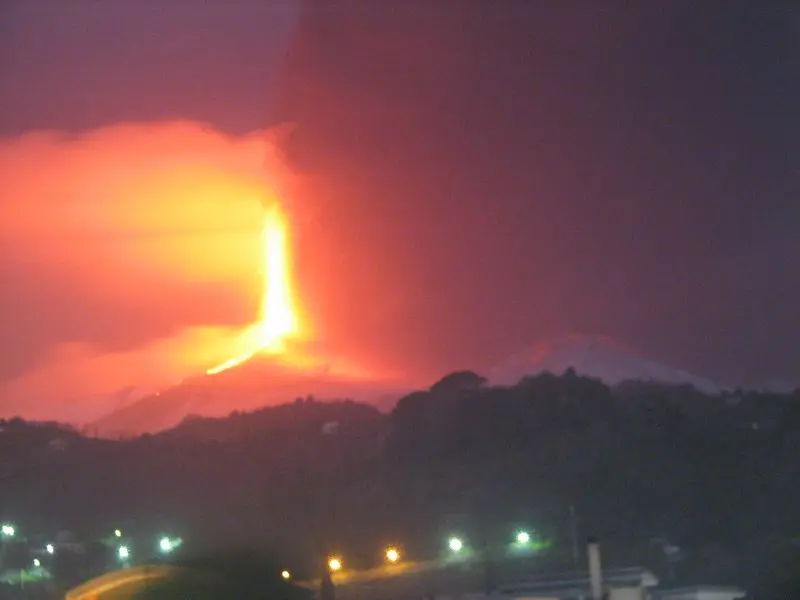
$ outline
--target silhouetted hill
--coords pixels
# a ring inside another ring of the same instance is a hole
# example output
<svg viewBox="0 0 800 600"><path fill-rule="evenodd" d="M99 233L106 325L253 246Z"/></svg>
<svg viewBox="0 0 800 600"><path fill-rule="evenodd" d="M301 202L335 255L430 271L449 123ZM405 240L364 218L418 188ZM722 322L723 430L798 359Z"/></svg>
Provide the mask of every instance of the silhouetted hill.
<svg viewBox="0 0 800 600"><path fill-rule="evenodd" d="M610 337L573 333L560 337L542 340L528 349L509 358L490 369L489 380L501 384L513 384L524 376L543 372L562 373L568 368L573 368L582 375L599 378L608 385L614 385L624 381L636 380L672 385L690 385L706 393L712 394L721 392L723 387L707 379L674 367L645 358Z"/></svg>
<svg viewBox="0 0 800 600"><path fill-rule="evenodd" d="M383 383L349 378L319 369L302 369L263 357L255 357L241 365L213 376L199 376L188 379L178 385L147 396L121 408L86 426L87 434L110 438L130 437L146 433L155 433L175 426L188 416L223 417L235 411L251 411L259 408L284 402L288 399L305 397L311 392L327 399L355 398L373 404L386 406L392 404L402 393Z"/></svg>
<svg viewBox="0 0 800 600"><path fill-rule="evenodd" d="M692 387L628 381L612 388L570 370L562 375L542 374L507 387L492 386L474 372L453 373L426 389L403 396L389 416L361 403L303 400L217 419L193 417L162 433L121 441L87 439L70 432L17 422L0 435L4 456L28 457L27 466L4 484L3 513L27 530L69 529L91 539L118 525L131 534L136 548L149 548L159 532L173 532L198 551L223 545L280 549L285 562L310 572L323 552L340 551L352 567L375 564L384 543L401 543L408 557L437 556L446 535L456 531L472 543L502 544L520 523L551 539L554 560L570 561L570 505L575 508L579 530L602 536L609 565L649 561L656 572L666 573L665 555L651 541L658 538L680 547L684 561L674 566L679 581L727 581L755 577L800 528L798 461L800 454L800 394L783 395L742 392L708 396Z"/></svg>
<svg viewBox="0 0 800 600"><path fill-rule="evenodd" d="M284 402L291 398L305 397L309 393L327 399L353 398L389 411L405 392L385 382L349 378L321 369L298 368L270 357L258 356L236 367L213 376L201 376L190 378L175 386L122 405L107 415L86 426L85 430L88 434L110 438L120 438L161 431L175 426L187 416L222 417L234 411L247 411ZM572 334L563 337L546 340L490 369L488 381L496 385L511 385L526 377L543 373L561 373L572 366L581 375L597 378L610 385L633 381L660 386L689 386L704 394L718 394L722 389L708 380L642 357L606 337ZM488 383L484 377L472 385Z"/></svg>

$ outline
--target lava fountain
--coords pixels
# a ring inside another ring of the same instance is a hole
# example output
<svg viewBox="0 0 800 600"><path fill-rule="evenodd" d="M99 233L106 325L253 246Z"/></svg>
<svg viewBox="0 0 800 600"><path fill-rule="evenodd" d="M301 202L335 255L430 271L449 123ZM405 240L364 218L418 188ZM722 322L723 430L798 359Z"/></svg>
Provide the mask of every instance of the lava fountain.
<svg viewBox="0 0 800 600"><path fill-rule="evenodd" d="M239 365L259 353L278 355L286 353L286 342L298 336L299 332L299 321L292 290L290 273L291 267L287 218L276 201L267 210L262 236L264 280L258 321L249 328L251 341L247 344L251 347L246 353L230 359L206 371L207 375L213 375Z"/></svg>

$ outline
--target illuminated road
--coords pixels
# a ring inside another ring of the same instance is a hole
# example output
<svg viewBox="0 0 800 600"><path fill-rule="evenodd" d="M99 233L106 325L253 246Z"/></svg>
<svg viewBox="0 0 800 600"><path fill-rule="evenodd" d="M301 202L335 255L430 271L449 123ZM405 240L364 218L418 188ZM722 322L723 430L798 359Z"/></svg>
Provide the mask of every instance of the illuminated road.
<svg viewBox="0 0 800 600"><path fill-rule="evenodd" d="M67 592L64 600L96 600L100 598L109 599L116 597L130 597L148 581L163 578L182 570L173 567L148 565L115 571L89 581Z"/></svg>
<svg viewBox="0 0 800 600"><path fill-rule="evenodd" d="M333 574L338 596L350 600L388 600L426 597L434 591L452 593L465 592L482 589L486 582L486 565L479 553L462 557L425 561L403 561L366 570L350 570L344 569ZM185 572L182 568L160 565L150 565L131 568L110 573L85 583L67 593L66 600L90 600L122 598L130 598L150 581L172 575L179 571ZM497 583L517 579L545 566L546 562L540 556L528 555L502 558L491 567ZM320 586L319 580L295 582L300 586L316 592Z"/></svg>
<svg viewBox="0 0 800 600"><path fill-rule="evenodd" d="M422 573L428 571L433 571L444 567L443 561L427 561L423 562L406 561L395 564L386 565L366 570L343 570L333 574L333 581L338 586L344 586L371 582ZM320 584L319 580L298 582L300 586L317 589Z"/></svg>
<svg viewBox="0 0 800 600"><path fill-rule="evenodd" d="M480 555L474 554L470 557L457 560L452 558L418 562L408 561L361 571L343 570L332 575L337 589L337 597L349 600L388 600L426 597L434 593L443 594L465 593L483 589L487 582L486 564ZM538 571L553 569L553 564L542 556L529 555L500 558L491 565L492 579L496 584L519 580ZM320 581L316 580L298 583L307 589L319 590Z"/></svg>

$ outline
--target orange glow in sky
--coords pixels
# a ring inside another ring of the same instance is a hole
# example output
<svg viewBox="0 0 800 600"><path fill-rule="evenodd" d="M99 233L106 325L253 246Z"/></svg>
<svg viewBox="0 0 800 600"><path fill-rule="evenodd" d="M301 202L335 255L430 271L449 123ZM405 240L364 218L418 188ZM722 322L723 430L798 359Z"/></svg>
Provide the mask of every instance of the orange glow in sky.
<svg viewBox="0 0 800 600"><path fill-rule="evenodd" d="M7 375L0 379L0 416L19 414L27 418L86 422L117 408L117 392L129 388L162 390L196 374L216 373L257 354L290 370L375 381L376 370L363 366L353 327L371 325L385 305L371 300L353 312L351 298L367 278L355 266L350 282L334 271L329 252L316 246L328 228L308 218L302 198L291 186L293 174L285 171L274 149L279 132L267 130L231 137L196 122L125 123L76 135L40 131L0 141L0 247L8 259L2 272L4 344L15 349L2 366ZM287 198L279 198L276 189L286 190ZM347 244L337 241L335 247L342 251Z"/></svg>
<svg viewBox="0 0 800 600"><path fill-rule="evenodd" d="M271 354L281 354L285 352L287 341L298 334L299 329L298 316L292 291L291 276L291 265L287 221L278 204L274 202L267 210L262 236L263 252L264 285L260 306L259 319L252 327L255 337L252 341L253 347L245 354L234 357L207 371L209 375L216 374L240 364L260 352Z"/></svg>
<svg viewBox="0 0 800 600"><path fill-rule="evenodd" d="M83 420L109 411L102 399L127 385L159 390L231 357L240 356L307 328L307 318L300 319L291 303L294 290L274 283L289 280L289 217L278 203L264 165L272 144L271 131L258 131L242 136L227 136L195 122L126 123L75 135L40 131L0 141L0 246L8 256L18 257L3 273L4 316L14 315L4 331L5 342L15 345L20 366L18 374L0 381L0 409L27 417ZM249 327L257 313L263 328ZM280 170L278 165L270 167L269 178Z"/></svg>

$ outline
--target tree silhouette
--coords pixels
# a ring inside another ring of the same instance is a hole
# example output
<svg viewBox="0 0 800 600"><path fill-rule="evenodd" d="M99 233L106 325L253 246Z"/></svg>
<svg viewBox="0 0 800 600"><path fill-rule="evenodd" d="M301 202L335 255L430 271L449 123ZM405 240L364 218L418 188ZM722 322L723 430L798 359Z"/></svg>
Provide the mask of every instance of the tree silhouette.
<svg viewBox="0 0 800 600"><path fill-rule="evenodd" d="M281 570L275 561L259 553L248 551L228 551L201 557L179 563L174 574L146 585L133 597L137 600L173 600L177 598L192 598L192 600L226 600L234 598L238 600L306 600L313 594L281 578Z"/></svg>

